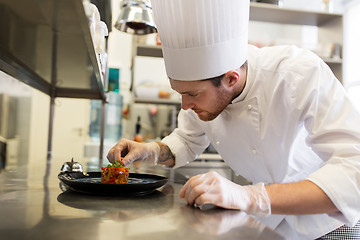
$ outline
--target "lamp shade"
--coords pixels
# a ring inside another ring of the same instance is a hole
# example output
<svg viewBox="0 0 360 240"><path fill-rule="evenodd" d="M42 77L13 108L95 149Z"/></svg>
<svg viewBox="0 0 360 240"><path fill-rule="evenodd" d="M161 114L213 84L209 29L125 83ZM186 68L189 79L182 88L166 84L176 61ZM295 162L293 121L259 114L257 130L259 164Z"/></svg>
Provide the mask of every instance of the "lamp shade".
<svg viewBox="0 0 360 240"><path fill-rule="evenodd" d="M115 28L121 31L134 34L141 35L153 33L157 32L153 19L152 15L152 11L150 2L145 0L125 0L121 2L120 9L120 13L118 18L115 24Z"/></svg>

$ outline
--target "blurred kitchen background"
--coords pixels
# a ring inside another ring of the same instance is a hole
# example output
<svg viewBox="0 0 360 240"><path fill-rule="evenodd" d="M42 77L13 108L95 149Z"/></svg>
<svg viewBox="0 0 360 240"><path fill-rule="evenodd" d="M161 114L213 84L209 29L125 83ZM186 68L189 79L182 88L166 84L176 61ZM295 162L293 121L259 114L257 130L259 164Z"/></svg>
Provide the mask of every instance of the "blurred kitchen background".
<svg viewBox="0 0 360 240"><path fill-rule="evenodd" d="M99 165L99 159L103 158L101 165L107 165L106 155L109 149L122 137L144 142L159 140L171 132L176 126L176 116L181 106L179 96L169 87L161 52L161 44L156 33L139 32L129 29L118 30L115 26L124 2L119 0L75 1L84 4L85 8L74 8L81 15L74 20L80 22L79 26L58 22L59 29L53 32L45 23L53 16L43 10L48 6L26 5L35 1L22 1L0 1L0 171L9 171L23 165L45 164L47 157L60 169L61 164L73 158L84 165L88 169L96 169ZM360 0L281 0L279 1L251 1L249 36L249 42L260 47L284 44L292 44L312 50L326 61L352 97L356 105L360 106L360 76L357 64L360 53L360 32L357 25L360 20ZM210 145L206 152L193 164L178 171L186 177L214 168L232 180L236 177ZM81 58L85 52L84 63L72 64L70 60ZM84 74L91 80L89 84L79 84ZM31 32L34 24L38 27L36 36ZM71 38L75 35L80 37L85 44ZM134 1L145 6L149 1ZM39 16L32 16L28 12L39 13ZM54 54L58 63L54 68ZM65 31L70 37L66 38L62 35ZM79 50L81 45L86 47L84 51ZM32 9L25 12L19 9ZM58 41L46 41L50 38ZM65 49L72 49L68 54ZM44 85L42 80L48 83Z"/></svg>

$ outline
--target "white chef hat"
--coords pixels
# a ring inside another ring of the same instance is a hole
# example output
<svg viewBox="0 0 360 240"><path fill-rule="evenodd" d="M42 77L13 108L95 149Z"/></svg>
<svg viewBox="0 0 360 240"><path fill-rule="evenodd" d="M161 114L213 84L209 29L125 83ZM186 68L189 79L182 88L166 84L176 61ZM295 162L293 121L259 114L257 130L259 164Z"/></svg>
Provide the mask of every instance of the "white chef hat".
<svg viewBox="0 0 360 240"><path fill-rule="evenodd" d="M200 80L215 77L223 74L230 70L239 68L247 59L248 28L249 14L249 0L151 0L154 18L159 34L161 41L166 70L168 77L178 80Z"/></svg>

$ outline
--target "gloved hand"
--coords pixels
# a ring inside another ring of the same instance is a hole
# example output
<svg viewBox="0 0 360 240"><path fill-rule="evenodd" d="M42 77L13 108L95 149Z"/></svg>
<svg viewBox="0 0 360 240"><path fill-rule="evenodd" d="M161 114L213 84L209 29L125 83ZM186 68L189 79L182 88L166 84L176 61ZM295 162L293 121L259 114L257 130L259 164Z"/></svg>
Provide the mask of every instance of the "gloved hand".
<svg viewBox="0 0 360 240"><path fill-rule="evenodd" d="M107 156L108 160L111 162L117 161L121 161L125 166L135 161L143 161L157 165L158 157L160 153L160 149L159 145L155 142L147 143L140 143L126 139L121 139L115 146L111 148Z"/></svg>
<svg viewBox="0 0 360 240"><path fill-rule="evenodd" d="M242 186L234 183L215 172L210 172L205 174L195 176L189 179L187 183L182 188L179 193L180 197L185 199L188 204L193 205L193 204L200 205L208 203L209 204L213 204L219 207L230 209L236 209L241 210L249 214L261 217L265 217L271 215L271 206L269 198L263 183L255 184L257 185Z"/></svg>

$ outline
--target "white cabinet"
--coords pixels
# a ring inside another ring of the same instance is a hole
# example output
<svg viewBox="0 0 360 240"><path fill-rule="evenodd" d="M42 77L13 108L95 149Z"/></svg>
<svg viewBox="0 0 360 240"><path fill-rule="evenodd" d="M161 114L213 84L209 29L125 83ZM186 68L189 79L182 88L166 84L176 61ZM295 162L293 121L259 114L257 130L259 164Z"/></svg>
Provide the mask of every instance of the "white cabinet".
<svg viewBox="0 0 360 240"><path fill-rule="evenodd" d="M289 28L295 28L301 26L312 26L317 27L317 35L316 37L320 45L327 46L333 44L337 44L341 48L343 44L343 15L338 13L330 13L314 11L308 11L296 9L280 8L275 5L260 3L251 2L250 5L250 22L258 22L266 24L269 23L280 25ZM343 62L340 53L340 58L322 57L323 59L330 67L339 80L342 81L343 77ZM261 31L267 31L265 26Z"/></svg>

